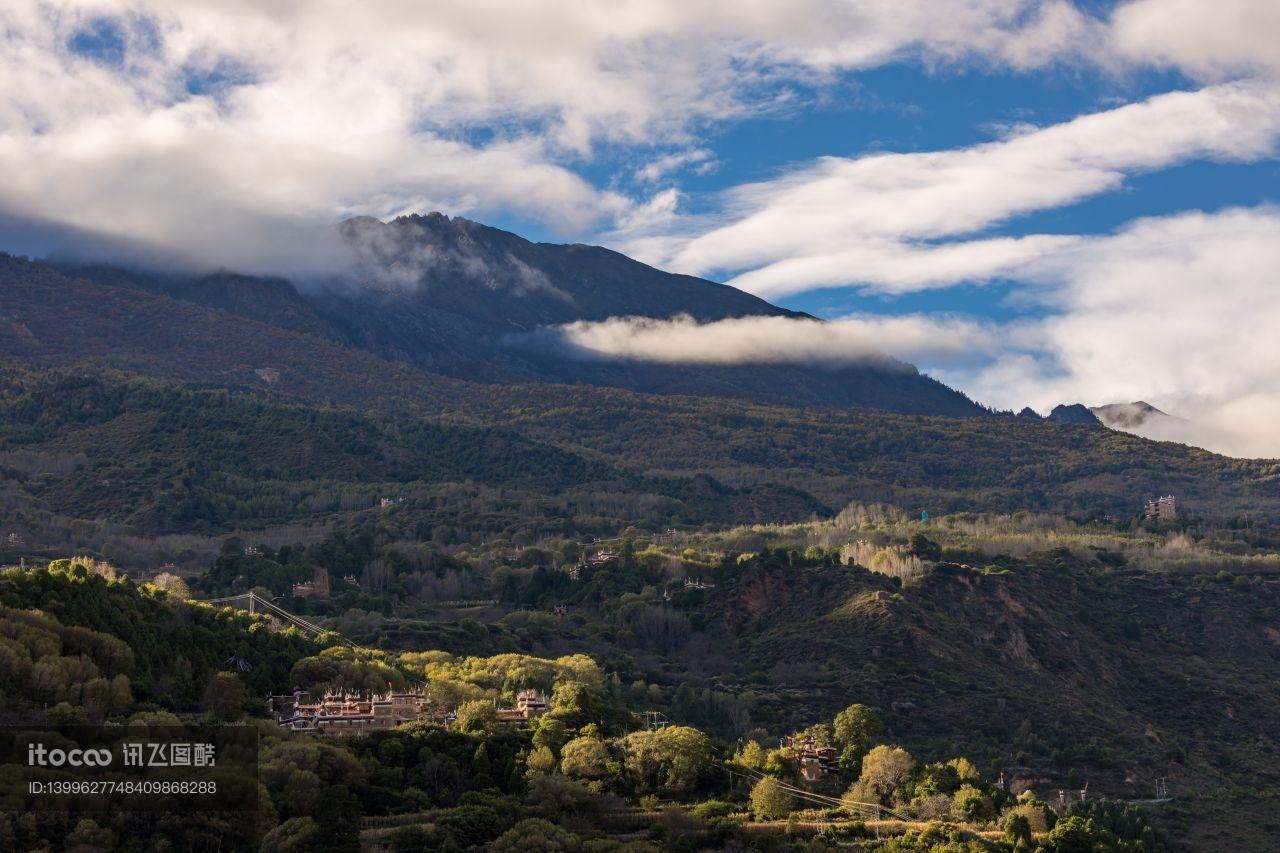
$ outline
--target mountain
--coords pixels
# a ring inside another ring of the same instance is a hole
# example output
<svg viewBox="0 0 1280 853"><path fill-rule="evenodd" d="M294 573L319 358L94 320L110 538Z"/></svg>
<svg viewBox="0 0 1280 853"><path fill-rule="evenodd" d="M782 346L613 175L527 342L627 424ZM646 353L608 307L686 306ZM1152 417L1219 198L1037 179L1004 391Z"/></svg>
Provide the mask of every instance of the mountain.
<svg viewBox="0 0 1280 853"><path fill-rule="evenodd" d="M1130 403L1115 403L1089 408L1100 422L1109 427L1117 429L1131 430L1141 426L1158 422L1165 419L1179 420L1142 400Z"/></svg>
<svg viewBox="0 0 1280 853"><path fill-rule="evenodd" d="M1061 404L1055 407L1045 419L1051 422L1058 423L1093 424L1102 423L1091 410L1082 404L1076 404Z"/></svg>
<svg viewBox="0 0 1280 853"><path fill-rule="evenodd" d="M858 364L816 366L760 362L727 365L673 364L591 359L547 343L546 329L580 321L597 322L616 317L667 319L686 315L702 323L738 317L804 317L724 284L664 272L598 246L539 243L476 222L435 213L386 222L364 217L344 221L337 231L356 259L348 272L298 288L282 279L259 279L227 273L189 278L147 275L94 265L62 266L62 272L109 286L148 290L331 341L436 374L489 383L546 382L595 384L661 394L707 395L836 407L866 406L919 414L985 415L986 409L907 364L885 356L872 356Z"/></svg>
<svg viewBox="0 0 1280 853"><path fill-rule="evenodd" d="M1059 404L1053 408L1049 415L1043 417L1029 407L1025 407L1016 414L1018 418L1064 424L1101 424L1102 422L1091 410L1082 404Z"/></svg>
<svg viewBox="0 0 1280 853"><path fill-rule="evenodd" d="M0 256L0 349L7 366L43 373L121 372L173 385L228 389L273 401L348 408L381 416L510 429L543 445L642 474L706 475L730 490L763 486L800 491L798 496L755 497L750 519L804 518L816 507L837 507L856 498L940 511L1025 509L1128 514L1149 494L1176 493L1196 513L1217 517L1271 511L1280 505L1280 493L1268 466L1078 424L1057 424L1029 418L920 417L870 408L801 407L786 401L703 396L661 396L583 384L485 384L429 373L336 342L141 288L98 284L28 261ZM136 466L134 474L105 476L96 488L125 496L113 506L126 507L139 487L159 495L176 488L145 453L146 440L134 437L119 445L104 440L90 457L90 464ZM84 444L25 431L7 438L0 449L51 460L77 458ZM81 471L60 472L45 484L54 511L63 494L88 494L95 481ZM270 443L275 415L246 421L244 441ZM217 526L270 517L232 506L210 522ZM40 393L43 407L56 406L60 397L56 376ZM716 516L701 510L676 513L694 525ZM596 516L636 517L623 502ZM222 488L229 494L245 487L238 471ZM527 522L536 527L539 515L564 510L540 507ZM286 508L271 513L301 517L309 514ZM361 474L369 492L380 487Z"/></svg>

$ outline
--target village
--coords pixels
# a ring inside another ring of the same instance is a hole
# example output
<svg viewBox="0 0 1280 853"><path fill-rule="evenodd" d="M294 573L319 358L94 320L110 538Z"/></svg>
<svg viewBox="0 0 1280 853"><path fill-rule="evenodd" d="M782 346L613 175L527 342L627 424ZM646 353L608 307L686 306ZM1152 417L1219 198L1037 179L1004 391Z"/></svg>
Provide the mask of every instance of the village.
<svg viewBox="0 0 1280 853"><path fill-rule="evenodd" d="M457 722L454 709L439 708L419 689L395 692L390 690L380 694L363 694L344 691L328 692L317 698L308 691L295 690L292 694L272 695L267 703L279 727L290 731L307 732L338 738L361 736L369 732L390 729L402 724L423 721L449 726ZM527 689L518 692L513 707L496 707L496 721L503 726L525 726L548 713L551 706L549 697L535 690Z"/></svg>

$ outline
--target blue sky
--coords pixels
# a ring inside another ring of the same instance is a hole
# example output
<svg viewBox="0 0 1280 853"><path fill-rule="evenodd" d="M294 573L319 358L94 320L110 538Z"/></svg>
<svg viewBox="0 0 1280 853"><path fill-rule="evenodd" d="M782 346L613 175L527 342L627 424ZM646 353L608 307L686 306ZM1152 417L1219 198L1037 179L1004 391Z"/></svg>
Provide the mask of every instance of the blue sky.
<svg viewBox="0 0 1280 853"><path fill-rule="evenodd" d="M1182 417L1166 436L1237 454L1280 455L1272 424L1280 414L1280 301L1273 297L1280 260L1280 5L1249 0L950 0L741 0L719 5L678 0L447 0L369 4L122 0L16 0L0 9L0 210L0 249L33 254L73 250L123 261L311 277L332 275L350 263L331 226L345 217L440 210L508 228L535 239L602 243L664 268L721 280L829 321L817 333L807 324L697 328L684 324L563 330L598 342L601 357L659 358L673 349L689 360L847 361L889 351L997 408L1145 399Z"/></svg>
<svg viewBox="0 0 1280 853"><path fill-rule="evenodd" d="M699 200L740 184L775 178L798 163L826 156L853 157L885 151L914 152L961 148L992 140L1001 127L1022 123L1051 125L1165 92L1195 88L1195 83L1177 72L1134 71L1117 78L1094 70L1073 71L1057 68L1034 74L951 71L931 72L914 63L896 63L886 67L844 75L832 96L806 91L807 103L777 115L746 120L710 134L703 141L714 157L714 168L701 173L688 168L676 177L695 210ZM1192 162L1127 179L1123 190L1027 215L982 233L1021 235L1040 233L1103 234L1139 217L1167 215L1190 209L1211 211L1238 205L1255 206L1280 197L1280 167L1273 159L1249 163ZM1005 320L1024 313L1043 313L1042 306L1010 304L1004 297L1017 286L1014 281L991 287L966 287L893 296L864 294L857 288L833 287L779 297L778 304L829 319L862 310L876 313L958 311ZM583 172L602 184L626 171L627 159L592 165ZM536 223L512 220L507 225L537 238L556 240Z"/></svg>

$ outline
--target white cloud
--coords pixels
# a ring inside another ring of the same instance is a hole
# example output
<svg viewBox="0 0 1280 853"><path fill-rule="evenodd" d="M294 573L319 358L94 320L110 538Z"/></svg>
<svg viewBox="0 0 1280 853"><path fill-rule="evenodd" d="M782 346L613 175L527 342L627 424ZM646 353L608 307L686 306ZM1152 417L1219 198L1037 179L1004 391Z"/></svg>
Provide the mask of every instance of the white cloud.
<svg viewBox="0 0 1280 853"><path fill-rule="evenodd" d="M1280 392L1263 392L1235 398L1203 410L1193 419L1154 417L1127 431L1158 441L1171 441L1211 450L1233 456L1251 458L1280 458L1280 445L1275 438L1273 425L1280 421Z"/></svg>
<svg viewBox="0 0 1280 853"><path fill-rule="evenodd" d="M1280 4L1263 0L1133 0L1116 9L1109 21L1108 39L1112 54L1132 63L1164 65L1203 79L1220 79L1238 75L1280 73L1280 53L1275 46L1280 30Z"/></svg>
<svg viewBox="0 0 1280 853"><path fill-rule="evenodd" d="M1244 162L1274 156L1280 137L1280 85L1256 80L1221 84L1190 92L1177 92L964 149L919 153L886 153L854 158L825 158L772 181L740 186L724 194L720 212L704 218L667 217L660 225L619 235L631 249L655 264L694 274L727 271L739 273L729 283L767 297L820 287L853 284L893 293L1003 275L1043 252L1060 250L1071 239L1041 236L946 244L935 241L969 235L1022 215L1067 204L1122 187L1126 176L1200 158Z"/></svg>
<svg viewBox="0 0 1280 853"><path fill-rule="evenodd" d="M863 239L844 249L822 254L783 259L734 277L730 282L733 286L761 295L775 298L800 291L859 282L878 292L899 293L952 286L959 282L982 283L1013 270L1030 261L1078 243L1081 239L1075 236L1034 235L1026 237L1005 237L937 244L912 243L884 238Z"/></svg>
<svg viewBox="0 0 1280 853"><path fill-rule="evenodd" d="M774 108L799 83L820 85L841 73L906 59L937 66L981 65L1025 69L1101 56L1100 24L1062 0L803 0L793 3L741 0L732 9L673 0L585 3L574 0L467 0L291 3L280 0L17 0L0 8L0 169L17 179L0 184L0 211L175 251L201 262L257 267L270 261L262 243L297 242L314 224L356 213L385 216L433 207L470 215L515 213L575 234L628 216L635 201L593 186L574 172L602 144L671 147L701 158L698 135L707 125ZM678 164L660 159L641 168L641 181L655 179Z"/></svg>
<svg viewBox="0 0 1280 853"><path fill-rule="evenodd" d="M705 174L714 169L716 165L713 151L705 148L698 148L672 152L651 160L636 170L635 179L644 183L654 183L681 169L691 168L698 174Z"/></svg>
<svg viewBox="0 0 1280 853"><path fill-rule="evenodd" d="M1280 435L1274 418L1280 398L1280 334L1280 301L1275 298L1276 270L1280 270L1280 208L1263 207L1153 218L1136 222L1112 236L1093 238L1025 267L1023 273L1052 314L1008 330L1000 356L978 369L940 365L939 376L987 403L1012 408L1029 403L1042 411L1061 401L1095 404L1144 400L1187 421L1164 424L1158 437L1174 438L1230 454L1280 456Z"/></svg>
<svg viewBox="0 0 1280 853"><path fill-rule="evenodd" d="M943 317L859 315L828 321L783 317L744 317L701 323L687 316L663 320L637 317L615 318L600 322L577 322L543 331L537 343L565 348L578 358L636 360L669 363L705 363L709 364L776 363L840 364L872 361L886 354L904 360L957 362L996 348L988 328L974 321Z"/></svg>
<svg viewBox="0 0 1280 853"><path fill-rule="evenodd" d="M1020 264L1019 275L1028 285L1023 298L1039 300L1043 314L1000 325L960 316L860 315L823 323L779 317L734 319L700 325L688 318L661 320L624 318L559 327L553 340L569 345L579 357L714 363L800 362L821 364L863 361L879 351L912 362L974 398L999 408L1019 409L1028 404L1043 412L1060 403L1098 404L1145 400L1184 419L1157 421L1135 430L1150 437L1183 442L1232 455L1280 457L1280 432L1274 428L1280 411L1280 301L1274 297L1280 263L1280 208L1265 206L1142 219L1110 235L1074 238Z"/></svg>

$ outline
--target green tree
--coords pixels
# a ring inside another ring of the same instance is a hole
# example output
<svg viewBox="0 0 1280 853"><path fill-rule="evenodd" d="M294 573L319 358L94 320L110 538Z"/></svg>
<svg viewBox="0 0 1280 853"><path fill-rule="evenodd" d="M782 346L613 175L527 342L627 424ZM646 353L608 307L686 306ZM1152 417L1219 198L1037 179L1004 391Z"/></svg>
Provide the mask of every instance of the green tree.
<svg viewBox="0 0 1280 853"><path fill-rule="evenodd" d="M535 746L545 746L557 753L569 738L569 730L563 720L553 715L546 715L540 719L533 734L532 741Z"/></svg>
<svg viewBox="0 0 1280 853"><path fill-rule="evenodd" d="M762 770L769 754L757 741L751 740L741 747L734 757L734 762L744 767L755 770Z"/></svg>
<svg viewBox="0 0 1280 853"><path fill-rule="evenodd" d="M947 762L948 766L954 768L958 777L961 781L974 782L980 780L980 775L976 767L966 758L959 757Z"/></svg>
<svg viewBox="0 0 1280 853"><path fill-rule="evenodd" d="M949 764L932 764L921 768L917 773L914 788L915 797L926 797L940 794L951 795L960 788L961 780L954 767Z"/></svg>
<svg viewBox="0 0 1280 853"><path fill-rule="evenodd" d="M436 832L451 839L464 849L470 847L484 844L495 839L511 827L512 821L492 807L485 805L462 805L442 813L435 821Z"/></svg>
<svg viewBox="0 0 1280 853"><path fill-rule="evenodd" d="M1060 820L1043 840L1042 849L1047 853L1094 853L1099 849L1110 849L1108 833L1098 829L1094 823L1077 815L1073 815Z"/></svg>
<svg viewBox="0 0 1280 853"><path fill-rule="evenodd" d="M561 753L560 770L567 776L575 778L592 780L603 779L611 775L611 759L607 746L599 739L587 737L579 737L565 744Z"/></svg>
<svg viewBox="0 0 1280 853"><path fill-rule="evenodd" d="M866 705L855 703L836 715L833 722L832 733L837 745L843 748L853 747L864 753L883 730L883 725L873 710Z"/></svg>
<svg viewBox="0 0 1280 853"><path fill-rule="evenodd" d="M583 848L581 838L542 818L531 818L520 822L497 838L489 848L490 853L579 853Z"/></svg>
<svg viewBox="0 0 1280 853"><path fill-rule="evenodd" d="M711 761L711 745L708 737L696 729L680 726L672 726L655 731L640 731L627 736L623 741L625 769L639 789L652 791L662 789L670 793L687 793L698 786Z"/></svg>
<svg viewBox="0 0 1280 853"><path fill-rule="evenodd" d="M759 820L776 820L784 818L790 814L794 804L794 796L784 788L778 780L771 776L765 776L758 781L750 792L750 802L752 811Z"/></svg>
<svg viewBox="0 0 1280 853"><path fill-rule="evenodd" d="M455 725L459 731L471 733L489 733L495 731L497 726L497 713L492 702L482 699L464 702L456 711Z"/></svg>
<svg viewBox="0 0 1280 853"><path fill-rule="evenodd" d="M1028 845L1032 842L1032 830L1030 821L1025 815L1016 812L1009 815L1005 823L1005 836L1007 841L1013 845L1023 844Z"/></svg>
<svg viewBox="0 0 1280 853"><path fill-rule="evenodd" d="M547 746L538 746L531 752L526 761L526 765L531 774L548 774L555 771L557 763L554 753Z"/></svg>
<svg viewBox="0 0 1280 853"><path fill-rule="evenodd" d="M203 695L203 707L219 719L226 721L233 721L239 719L243 713L246 700L246 692L243 684L237 676L229 672L218 672L213 675Z"/></svg>
<svg viewBox="0 0 1280 853"><path fill-rule="evenodd" d="M603 712L603 703L594 688L584 682L574 681L563 681L554 688L549 716L563 721L568 727L577 728L600 719Z"/></svg>
<svg viewBox="0 0 1280 853"><path fill-rule="evenodd" d="M953 814L958 820L984 823L994 818L995 814L995 809L990 797L974 786L966 784L961 786L954 796L952 810Z"/></svg>
<svg viewBox="0 0 1280 853"><path fill-rule="evenodd" d="M861 775L847 793L846 798L855 801L866 801L862 797L871 797L882 803L886 802L893 794L911 775L914 768L914 761L905 749L881 745L870 750L863 760Z"/></svg>

